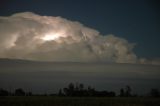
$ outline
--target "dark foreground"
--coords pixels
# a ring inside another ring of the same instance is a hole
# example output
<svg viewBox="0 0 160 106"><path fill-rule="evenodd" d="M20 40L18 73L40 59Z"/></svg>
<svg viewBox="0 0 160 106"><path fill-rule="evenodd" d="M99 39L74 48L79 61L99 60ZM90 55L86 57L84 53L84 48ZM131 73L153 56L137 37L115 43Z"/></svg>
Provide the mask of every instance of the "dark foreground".
<svg viewBox="0 0 160 106"><path fill-rule="evenodd" d="M139 98L141 97L133 98L111 97L107 98L109 97L61 97L43 96L31 96L21 97L11 96L9 97L0 97L0 106L160 106L160 98Z"/></svg>

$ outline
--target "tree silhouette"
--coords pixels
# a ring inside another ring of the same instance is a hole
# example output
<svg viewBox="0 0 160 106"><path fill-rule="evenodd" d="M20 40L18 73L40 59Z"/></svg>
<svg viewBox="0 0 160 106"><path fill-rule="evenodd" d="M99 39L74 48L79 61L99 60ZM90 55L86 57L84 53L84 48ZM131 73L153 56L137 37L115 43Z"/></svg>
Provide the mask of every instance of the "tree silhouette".
<svg viewBox="0 0 160 106"><path fill-rule="evenodd" d="M63 96L62 89L60 89L58 93L58 96Z"/></svg>
<svg viewBox="0 0 160 106"><path fill-rule="evenodd" d="M88 95L90 96L94 96L95 90L95 89L90 86L89 85L87 91L88 89Z"/></svg>
<svg viewBox="0 0 160 106"><path fill-rule="evenodd" d="M75 86L73 83L70 83L66 88L60 89L58 93L55 94L51 94L51 96L76 96L81 97L85 96L90 97L114 97L116 96L115 92L110 92L105 90L103 91L98 91L94 89L96 88L91 88L93 87L89 86L85 89L84 85L82 83L78 84L77 82ZM0 89L0 96L33 96L32 92L26 92L21 88L16 89L14 93L8 91L1 88ZM135 95L131 94L132 89L131 88L131 87L127 85L127 86L124 87L126 88L121 88L120 91L120 95L118 96L123 97L136 97L139 95ZM155 97L160 97L160 91L158 89L154 88L155 89L151 89L148 96ZM37 95L40 96L40 94ZM45 96L47 96L46 94Z"/></svg>
<svg viewBox="0 0 160 106"><path fill-rule="evenodd" d="M131 88L128 84L126 87L125 97L126 96L127 97L131 96Z"/></svg>
<svg viewBox="0 0 160 106"><path fill-rule="evenodd" d="M0 96L8 96L9 94L10 93L6 90L2 89L0 89Z"/></svg>
<svg viewBox="0 0 160 106"><path fill-rule="evenodd" d="M69 90L73 91L74 89L74 85L75 84L71 83L68 85Z"/></svg>
<svg viewBox="0 0 160 106"><path fill-rule="evenodd" d="M131 95L131 91L132 91L130 86L128 85L124 88L126 89L121 88L120 91L120 95L118 96L125 97L129 97L133 95Z"/></svg>
<svg viewBox="0 0 160 106"><path fill-rule="evenodd" d="M85 86L81 83L80 85L79 83L79 89L82 91L84 87Z"/></svg>
<svg viewBox="0 0 160 106"><path fill-rule="evenodd" d="M63 91L66 96L69 96L69 89L67 88L63 88Z"/></svg>
<svg viewBox="0 0 160 106"><path fill-rule="evenodd" d="M33 95L32 92L28 92L27 91L26 96L32 96Z"/></svg>
<svg viewBox="0 0 160 106"><path fill-rule="evenodd" d="M159 90L154 88L155 89L151 89L150 94L151 97L160 97L160 93Z"/></svg>
<svg viewBox="0 0 160 106"><path fill-rule="evenodd" d="M124 89L122 87L120 90L120 97L124 97L125 95Z"/></svg>
<svg viewBox="0 0 160 106"><path fill-rule="evenodd" d="M106 97L111 97L115 96L115 92L101 91L97 91L93 88L90 87L90 86L86 89L84 89L84 86L81 82L78 86L78 83L76 83L76 88L73 83L70 83L68 86L68 88L63 88L64 94L66 96L95 96L99 97L97 96L101 97L108 96Z"/></svg>
<svg viewBox="0 0 160 106"><path fill-rule="evenodd" d="M21 88L19 88L15 90L15 95L18 96L25 96L25 93L23 89Z"/></svg>
<svg viewBox="0 0 160 106"><path fill-rule="evenodd" d="M73 96L74 95L74 91L75 87L74 89L74 84L72 83L71 82L68 86L69 96Z"/></svg>

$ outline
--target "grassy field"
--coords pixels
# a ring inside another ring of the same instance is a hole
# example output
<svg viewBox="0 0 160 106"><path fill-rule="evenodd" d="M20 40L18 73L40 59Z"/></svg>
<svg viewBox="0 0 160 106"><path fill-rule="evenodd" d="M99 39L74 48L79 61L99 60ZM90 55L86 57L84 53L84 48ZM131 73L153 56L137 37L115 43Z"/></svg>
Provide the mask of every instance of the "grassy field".
<svg viewBox="0 0 160 106"><path fill-rule="evenodd" d="M10 97L0 97L0 106L160 106L160 98L127 98L111 97L112 98L104 97L61 97L43 96L30 96L20 97L12 96Z"/></svg>

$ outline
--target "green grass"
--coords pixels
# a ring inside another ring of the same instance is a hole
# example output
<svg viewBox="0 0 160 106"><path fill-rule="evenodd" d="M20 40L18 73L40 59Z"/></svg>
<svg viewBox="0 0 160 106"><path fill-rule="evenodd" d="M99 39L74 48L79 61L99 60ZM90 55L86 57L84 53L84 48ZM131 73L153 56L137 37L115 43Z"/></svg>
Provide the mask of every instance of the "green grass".
<svg viewBox="0 0 160 106"><path fill-rule="evenodd" d="M0 106L160 106L160 98L139 98L141 97L135 98L127 98L111 97L112 98L104 97L61 97L43 96L31 96L21 97L12 96L8 97L0 97Z"/></svg>

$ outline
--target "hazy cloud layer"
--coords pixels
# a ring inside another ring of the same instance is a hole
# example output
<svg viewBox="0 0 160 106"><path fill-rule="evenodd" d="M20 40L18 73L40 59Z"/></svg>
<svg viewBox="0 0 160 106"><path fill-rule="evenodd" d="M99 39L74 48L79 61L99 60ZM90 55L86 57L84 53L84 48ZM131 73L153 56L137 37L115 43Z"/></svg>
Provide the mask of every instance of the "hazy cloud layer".
<svg viewBox="0 0 160 106"><path fill-rule="evenodd" d="M105 63L94 63L90 62L86 63L74 62L38 62L26 61L14 60L0 59L0 86L1 88L10 89L22 88L26 91L31 91L31 89L33 93L43 93L47 91L49 93L59 92L57 91L61 88L62 88L66 87L70 82L76 83L78 82L88 86L89 85L96 88L98 90L109 90L115 91L119 94L119 89L126 86L126 85L130 85L134 90L132 91L139 94L147 94L150 89L155 88L160 89L160 83L159 85L160 79L160 66L151 65L135 64L123 64L109 63L111 64Z"/></svg>
<svg viewBox="0 0 160 106"><path fill-rule="evenodd" d="M80 23L74 21L70 21L61 17L43 16L38 15L30 12L25 12L23 13L18 13L8 17L0 17L0 58L14 58L35 60L46 61L68 61L85 62L96 61L94 62L100 61L120 63L137 63L156 64L160 64L159 60L150 61L146 59L138 59L136 55L132 50L135 45L128 42L128 41L122 38L117 37L113 35L109 35L103 36L97 31L93 29L86 27Z"/></svg>

